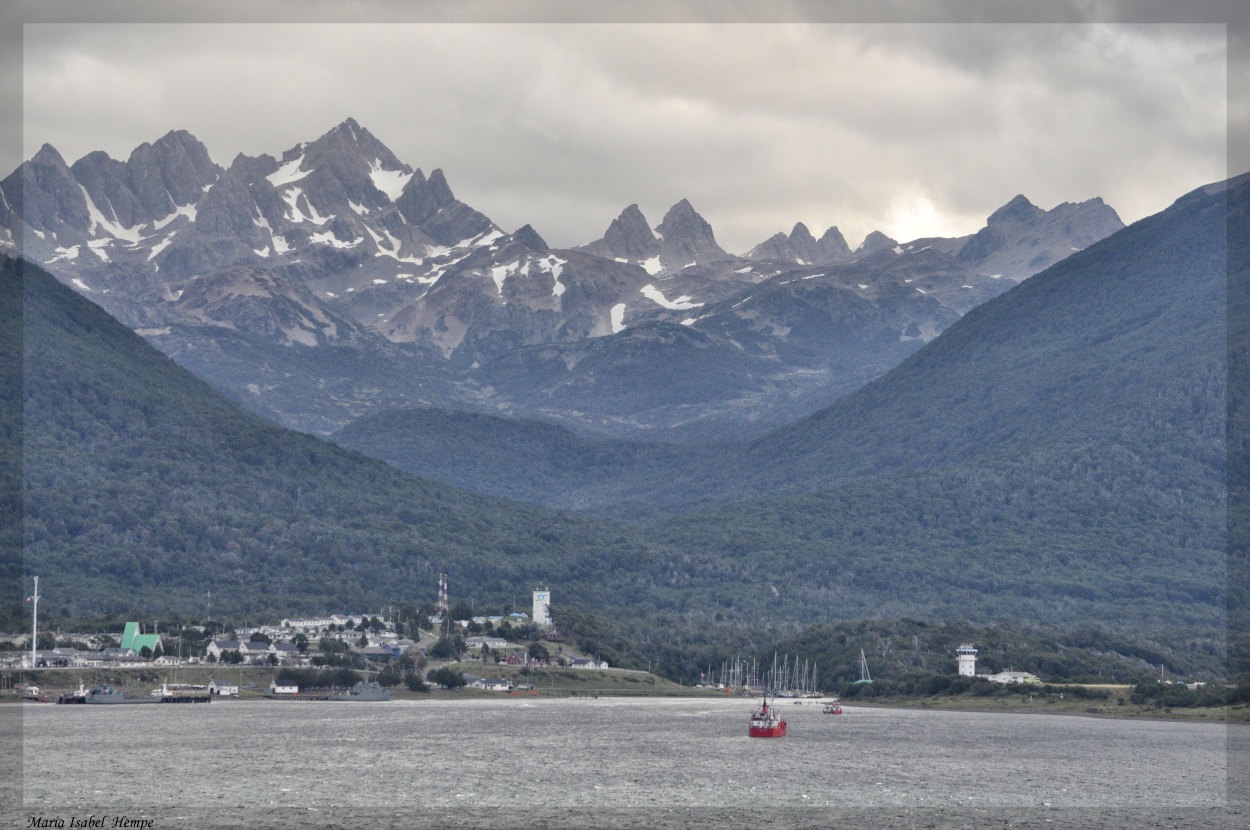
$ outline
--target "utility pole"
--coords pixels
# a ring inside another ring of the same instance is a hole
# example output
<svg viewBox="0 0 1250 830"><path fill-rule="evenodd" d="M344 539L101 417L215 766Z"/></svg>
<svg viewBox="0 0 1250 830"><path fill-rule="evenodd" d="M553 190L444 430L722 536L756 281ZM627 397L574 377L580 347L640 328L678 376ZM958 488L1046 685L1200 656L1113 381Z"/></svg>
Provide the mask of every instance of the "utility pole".
<svg viewBox="0 0 1250 830"><path fill-rule="evenodd" d="M38 591L39 576L34 576L34 594L27 600L33 603L32 632L31 655L31 669L35 668L37 664L37 608L40 597Z"/></svg>

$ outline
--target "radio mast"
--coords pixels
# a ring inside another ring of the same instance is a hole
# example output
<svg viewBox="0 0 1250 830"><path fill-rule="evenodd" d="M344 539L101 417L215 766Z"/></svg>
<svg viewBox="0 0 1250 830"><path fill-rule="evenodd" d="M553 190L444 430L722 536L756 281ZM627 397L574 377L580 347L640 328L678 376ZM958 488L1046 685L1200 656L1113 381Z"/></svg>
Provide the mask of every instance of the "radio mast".
<svg viewBox="0 0 1250 830"><path fill-rule="evenodd" d="M37 664L37 608L40 597L38 591L39 576L34 576L34 594L26 600L33 603L31 655L31 668L35 668Z"/></svg>

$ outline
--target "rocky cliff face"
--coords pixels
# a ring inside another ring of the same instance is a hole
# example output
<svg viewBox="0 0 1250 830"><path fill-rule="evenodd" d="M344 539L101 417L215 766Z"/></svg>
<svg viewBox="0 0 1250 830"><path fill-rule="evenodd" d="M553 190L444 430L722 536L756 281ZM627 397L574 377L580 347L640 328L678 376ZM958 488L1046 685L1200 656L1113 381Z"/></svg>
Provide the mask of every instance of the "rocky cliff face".
<svg viewBox="0 0 1250 830"><path fill-rule="evenodd" d="M988 273L994 273L1013 282L1018 282L1125 227L1116 212L1098 197L1081 203L1063 203L1048 211L1038 208L1022 195L1018 195L988 218L986 227L973 236L961 249L958 256L961 263Z"/></svg>

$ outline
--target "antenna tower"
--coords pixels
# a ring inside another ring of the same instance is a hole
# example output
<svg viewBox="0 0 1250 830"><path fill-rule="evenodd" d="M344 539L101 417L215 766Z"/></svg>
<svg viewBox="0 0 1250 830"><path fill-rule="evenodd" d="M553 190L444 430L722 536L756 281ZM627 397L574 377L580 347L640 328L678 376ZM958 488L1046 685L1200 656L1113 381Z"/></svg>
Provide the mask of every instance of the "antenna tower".
<svg viewBox="0 0 1250 830"><path fill-rule="evenodd" d="M34 575L34 591L32 596L27 599L33 603L32 616L32 632L31 655L31 668L35 668L37 664L37 610L40 597L38 590L39 577Z"/></svg>

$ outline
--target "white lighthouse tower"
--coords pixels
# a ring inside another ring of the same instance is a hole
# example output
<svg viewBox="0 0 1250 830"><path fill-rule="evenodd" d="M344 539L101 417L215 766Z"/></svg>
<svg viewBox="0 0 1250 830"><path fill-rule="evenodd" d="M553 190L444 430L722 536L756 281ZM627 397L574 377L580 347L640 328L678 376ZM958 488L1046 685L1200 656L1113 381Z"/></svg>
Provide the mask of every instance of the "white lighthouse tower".
<svg viewBox="0 0 1250 830"><path fill-rule="evenodd" d="M535 590L533 594L532 617L534 624L545 626L551 624L551 620L549 611L550 599L550 592L546 587Z"/></svg>
<svg viewBox="0 0 1250 830"><path fill-rule="evenodd" d="M976 655L978 650L971 644L965 643L960 645L957 650L958 658L958 674L961 676L974 677L976 673Z"/></svg>

